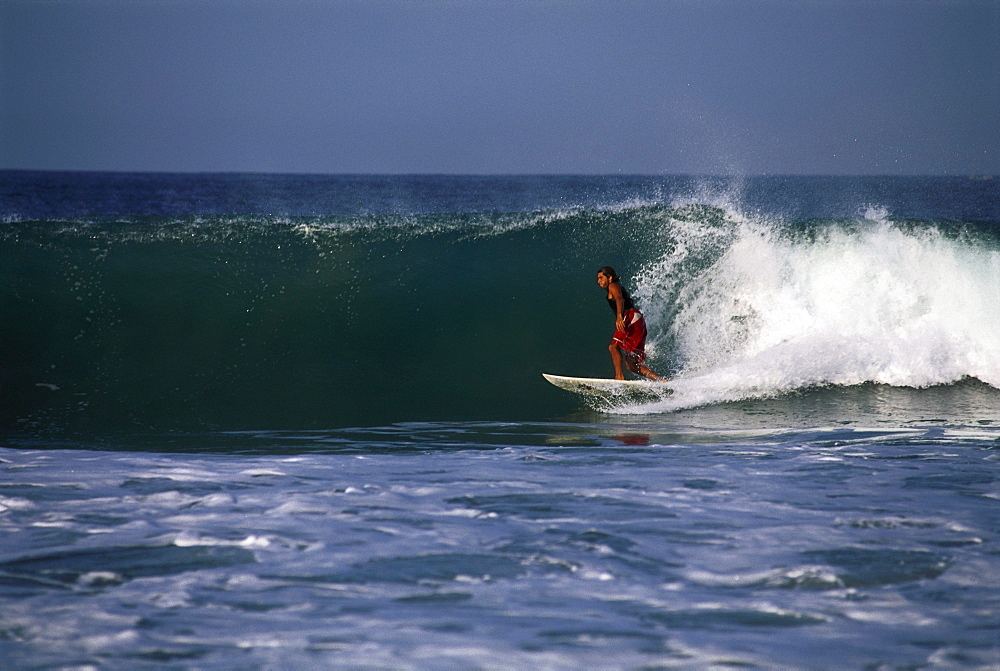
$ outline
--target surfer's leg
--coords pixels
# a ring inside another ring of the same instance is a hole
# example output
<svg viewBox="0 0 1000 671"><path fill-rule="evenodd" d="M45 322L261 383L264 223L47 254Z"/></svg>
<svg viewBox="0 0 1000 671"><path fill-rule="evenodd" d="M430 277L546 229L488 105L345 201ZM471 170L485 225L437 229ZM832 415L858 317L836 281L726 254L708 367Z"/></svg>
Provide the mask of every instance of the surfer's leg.
<svg viewBox="0 0 1000 671"><path fill-rule="evenodd" d="M661 377L644 365L638 363L636 355L625 353L626 363L629 370L637 375L641 375L653 381L667 381L666 378Z"/></svg>
<svg viewBox="0 0 1000 671"><path fill-rule="evenodd" d="M640 374L639 367L636 358L634 354L629 352L624 352L624 358L627 369L631 372L636 374Z"/></svg>
<svg viewBox="0 0 1000 671"><path fill-rule="evenodd" d="M625 379L622 367L622 355L616 343L612 342L608 347L611 357L615 372L615 379L620 380Z"/></svg>
<svg viewBox="0 0 1000 671"><path fill-rule="evenodd" d="M660 376L644 365L640 365L638 373L649 379L655 381L665 382L669 379Z"/></svg>

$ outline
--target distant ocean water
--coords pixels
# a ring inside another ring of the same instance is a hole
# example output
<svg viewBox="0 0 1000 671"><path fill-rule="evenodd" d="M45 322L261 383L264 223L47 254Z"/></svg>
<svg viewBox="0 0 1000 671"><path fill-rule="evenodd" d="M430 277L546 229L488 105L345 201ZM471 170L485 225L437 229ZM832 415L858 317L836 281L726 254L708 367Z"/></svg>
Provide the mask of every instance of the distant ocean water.
<svg viewBox="0 0 1000 671"><path fill-rule="evenodd" d="M1000 180L958 177L520 177L181 175L0 172L0 651L3 668L723 668L1000 668ZM549 386L539 373L610 376L606 345L614 324L595 280L597 267L615 265L648 318L650 366L672 377L671 394L638 402L583 400Z"/></svg>

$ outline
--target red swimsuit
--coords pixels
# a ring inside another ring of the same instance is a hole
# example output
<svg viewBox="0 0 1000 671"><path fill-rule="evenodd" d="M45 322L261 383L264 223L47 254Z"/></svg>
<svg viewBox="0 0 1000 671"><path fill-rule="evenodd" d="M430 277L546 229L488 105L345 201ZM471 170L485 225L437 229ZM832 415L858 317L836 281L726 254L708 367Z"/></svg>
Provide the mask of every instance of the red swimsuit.
<svg viewBox="0 0 1000 671"><path fill-rule="evenodd" d="M647 335L647 330L642 313L635 308L631 298L626 291L622 288L625 328L624 330L616 330L612 338L612 342L629 354L635 357L638 363L643 362L646 357L644 349ZM615 299L608 297L608 302L617 320L617 312Z"/></svg>

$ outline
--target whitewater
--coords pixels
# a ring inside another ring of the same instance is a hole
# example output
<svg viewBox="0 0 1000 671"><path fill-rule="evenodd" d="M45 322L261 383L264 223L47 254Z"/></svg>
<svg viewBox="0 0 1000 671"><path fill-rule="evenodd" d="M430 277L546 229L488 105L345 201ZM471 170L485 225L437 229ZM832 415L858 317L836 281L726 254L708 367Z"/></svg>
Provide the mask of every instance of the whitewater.
<svg viewBox="0 0 1000 671"><path fill-rule="evenodd" d="M729 231L686 229L672 251L640 271L637 291L656 325L669 325L653 338L671 350L681 370L670 402L632 409L639 412L662 411L739 399L778 395L825 385L849 387L867 383L913 388L952 384L970 377L1000 388L1000 307L995 296L1000 283L1000 251L980 237L893 222L886 210L867 208L863 215L836 222L822 222L790 231L770 222L738 220ZM691 273L685 267L692 255L703 264L706 257L715 260L704 269Z"/></svg>
<svg viewBox="0 0 1000 671"><path fill-rule="evenodd" d="M0 172L0 665L6 668L391 668L395 669L756 668L995 668L1000 666L1000 575L997 532L1000 527L1000 182L968 177L511 177L109 174ZM614 326L593 276L603 264L616 267L648 320L650 366L670 376L669 392L653 400L579 398L548 385L539 373L609 377L606 345Z"/></svg>

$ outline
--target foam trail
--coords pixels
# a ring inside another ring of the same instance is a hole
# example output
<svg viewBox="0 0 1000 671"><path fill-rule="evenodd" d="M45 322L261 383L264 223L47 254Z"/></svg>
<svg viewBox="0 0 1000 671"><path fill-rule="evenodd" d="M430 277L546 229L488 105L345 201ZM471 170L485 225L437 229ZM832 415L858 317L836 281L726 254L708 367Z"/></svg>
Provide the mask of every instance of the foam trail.
<svg viewBox="0 0 1000 671"><path fill-rule="evenodd" d="M639 292L653 320L653 348L672 348L679 369L673 398L655 405L658 410L753 397L770 396L821 385L856 385L868 382L907 387L923 387L951 383L970 376L1000 388L1000 306L995 296L1000 283L1000 252L993 245L965 236L948 235L934 227L913 228L892 222L884 210L869 207L864 219L793 231L768 222L751 221L730 214L714 227L675 220L677 243L639 277ZM692 263L692 258L702 259L703 268Z"/></svg>

